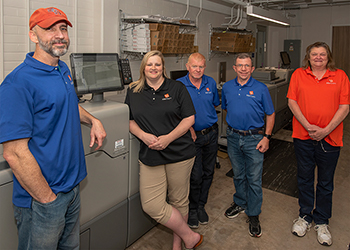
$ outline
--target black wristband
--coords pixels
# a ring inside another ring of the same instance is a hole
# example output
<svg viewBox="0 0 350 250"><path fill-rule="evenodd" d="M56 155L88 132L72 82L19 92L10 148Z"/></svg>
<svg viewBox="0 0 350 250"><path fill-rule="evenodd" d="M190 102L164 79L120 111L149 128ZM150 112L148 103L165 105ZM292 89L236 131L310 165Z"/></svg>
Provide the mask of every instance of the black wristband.
<svg viewBox="0 0 350 250"><path fill-rule="evenodd" d="M270 140L272 136L268 134L264 134L264 138L265 137L269 140Z"/></svg>

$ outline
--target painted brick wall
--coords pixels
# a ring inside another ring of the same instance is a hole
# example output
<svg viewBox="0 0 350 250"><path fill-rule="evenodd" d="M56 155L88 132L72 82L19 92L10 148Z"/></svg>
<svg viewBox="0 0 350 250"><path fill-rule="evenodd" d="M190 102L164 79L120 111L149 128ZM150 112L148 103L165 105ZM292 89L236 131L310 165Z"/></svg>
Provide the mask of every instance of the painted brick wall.
<svg viewBox="0 0 350 250"><path fill-rule="evenodd" d="M64 11L73 25L73 28L69 28L70 44L69 53L60 58L69 64L69 54L73 52L99 52L95 47L99 31L95 28L95 24L100 22L100 17L95 18L96 16L94 5L96 1L101 2L101 0L63 0L59 1L49 0L0 0L2 7L2 16L3 22L1 22L3 34L0 37L0 49L2 45L3 53L2 59L0 62L0 79L2 79L24 60L26 53L35 49L35 45L30 40L28 36L29 28L29 16L38 8L54 6Z"/></svg>

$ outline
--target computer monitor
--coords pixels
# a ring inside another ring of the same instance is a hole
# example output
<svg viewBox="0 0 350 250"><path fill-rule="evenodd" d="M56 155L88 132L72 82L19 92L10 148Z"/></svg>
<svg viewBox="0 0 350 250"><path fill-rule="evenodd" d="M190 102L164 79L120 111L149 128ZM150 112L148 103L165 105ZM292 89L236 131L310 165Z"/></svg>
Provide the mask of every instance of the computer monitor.
<svg viewBox="0 0 350 250"><path fill-rule="evenodd" d="M281 51L280 54L281 59L282 63L282 68L289 68L291 63L291 61L289 55L286 51Z"/></svg>
<svg viewBox="0 0 350 250"><path fill-rule="evenodd" d="M188 71L186 70L179 70L177 71L170 71L170 78L174 80L178 80L177 79L187 75Z"/></svg>
<svg viewBox="0 0 350 250"><path fill-rule="evenodd" d="M117 53L72 53L70 56L71 67L74 84L77 96L93 93L92 101L104 101L103 96L103 92L113 91L124 90L124 85L121 77L121 73L119 65L119 58Z"/></svg>

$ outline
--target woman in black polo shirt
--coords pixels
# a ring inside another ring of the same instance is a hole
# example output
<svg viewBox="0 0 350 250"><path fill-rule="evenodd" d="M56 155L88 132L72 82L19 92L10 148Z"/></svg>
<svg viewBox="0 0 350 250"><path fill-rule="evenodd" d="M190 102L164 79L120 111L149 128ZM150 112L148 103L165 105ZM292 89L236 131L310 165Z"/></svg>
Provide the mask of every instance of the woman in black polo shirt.
<svg viewBox="0 0 350 250"><path fill-rule="evenodd" d="M125 101L130 110L130 132L141 140L139 156L140 170L140 191L143 210L158 222L173 230L173 249L181 249L181 240L183 240L186 248L194 248L200 245L203 239L201 235L192 231L187 225L188 209L189 180L194 160L195 152L194 143L188 130L194 123L194 117L195 111L189 94L185 86L181 83L167 78L165 70L163 54L158 51L150 51L144 57L141 63L139 80L130 84ZM168 203L166 199L168 194Z"/></svg>

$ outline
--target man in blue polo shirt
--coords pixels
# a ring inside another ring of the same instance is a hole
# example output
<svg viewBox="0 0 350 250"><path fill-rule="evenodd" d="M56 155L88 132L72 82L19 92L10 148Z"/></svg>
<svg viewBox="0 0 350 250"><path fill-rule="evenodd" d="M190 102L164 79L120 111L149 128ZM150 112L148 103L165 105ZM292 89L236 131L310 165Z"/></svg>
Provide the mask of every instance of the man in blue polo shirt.
<svg viewBox="0 0 350 250"><path fill-rule="evenodd" d="M252 65L252 59L249 54L243 53L235 56L233 69L237 74L236 78L225 83L222 90L222 109L227 110L226 120L228 125L227 132L227 149L233 170L234 177L233 178L236 192L233 196L233 202L229 208L225 211L225 216L229 218L233 218L245 211L249 218L249 234L254 237L260 237L262 233L259 218L261 212L262 198L262 174L264 154L268 149L275 118L274 107L267 86L251 77L254 68ZM266 113L266 124L263 121Z"/></svg>
<svg viewBox="0 0 350 250"><path fill-rule="evenodd" d="M13 194L14 211L17 224L19 244L17 249L79 249L79 215L80 207L79 184L86 176L86 170L80 122L91 124L91 135L90 148L96 141L98 145L96 149L100 148L106 135L102 123L78 105L78 101L69 69L65 63L58 59L68 51L69 41L67 26L73 26L62 11L56 8L51 7L38 9L31 15L29 23L29 37L36 45L35 52L28 53L23 63L14 69L4 80L0 87L0 141L3 145L3 155L10 166L14 175Z"/></svg>
<svg viewBox="0 0 350 250"><path fill-rule="evenodd" d="M177 79L185 85L192 99L196 111L195 118L195 124L190 128L192 139L194 140L196 148L196 159L191 173L190 184L188 225L192 228L198 228L199 224L207 224L210 218L204 208L208 198L209 189L212 183L218 147L218 127L217 122L218 118L216 112L215 107L221 104L220 102L215 80L208 76L204 75L204 71L206 66L206 61L204 56L199 53L193 53L189 58L186 66L189 73L184 77Z"/></svg>

